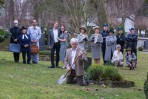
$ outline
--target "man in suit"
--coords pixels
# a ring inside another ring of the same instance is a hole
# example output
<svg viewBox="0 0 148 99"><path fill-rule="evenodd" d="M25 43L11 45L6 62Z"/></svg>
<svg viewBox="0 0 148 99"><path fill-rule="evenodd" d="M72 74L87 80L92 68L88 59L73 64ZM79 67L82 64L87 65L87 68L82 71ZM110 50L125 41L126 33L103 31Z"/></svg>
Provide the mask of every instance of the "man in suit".
<svg viewBox="0 0 148 99"><path fill-rule="evenodd" d="M84 63L87 62L87 59L85 51L82 51L78 46L78 40L76 38L72 38L70 42L72 48L68 49L66 53L65 62L65 64L64 62L66 69L67 67L67 72L69 72L67 78L67 84L72 84L76 83L81 86L85 86L89 84L84 80Z"/></svg>
<svg viewBox="0 0 148 99"><path fill-rule="evenodd" d="M21 34L21 30L18 26L18 21L16 19L14 22L14 27L10 29L11 37L10 39L10 43L17 44L18 44L18 39L17 39L20 34ZM19 62L19 57L20 53L13 53L14 59L15 62Z"/></svg>
<svg viewBox="0 0 148 99"><path fill-rule="evenodd" d="M51 66L47 68L56 68L54 67L61 68L57 65L59 65L59 57L60 47L60 43L58 39L60 35L60 31L58 27L58 23L57 20L54 24L53 28L49 30L48 39L49 48L51 51ZM56 64L55 66L54 59L54 53L56 50Z"/></svg>

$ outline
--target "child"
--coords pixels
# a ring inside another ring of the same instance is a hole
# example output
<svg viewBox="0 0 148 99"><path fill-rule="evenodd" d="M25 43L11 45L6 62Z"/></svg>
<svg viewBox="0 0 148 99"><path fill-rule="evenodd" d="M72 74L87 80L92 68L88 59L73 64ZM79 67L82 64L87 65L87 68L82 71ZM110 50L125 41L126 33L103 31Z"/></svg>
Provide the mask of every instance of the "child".
<svg viewBox="0 0 148 99"><path fill-rule="evenodd" d="M26 28L23 26L21 30L22 34L18 37L18 40L21 47L21 50L23 59L23 63L25 64L27 64L25 63L30 64L31 56L31 48L30 47L31 41L30 37L27 33L26 35L27 31L27 28ZM26 60L26 53L27 55L27 63Z"/></svg>

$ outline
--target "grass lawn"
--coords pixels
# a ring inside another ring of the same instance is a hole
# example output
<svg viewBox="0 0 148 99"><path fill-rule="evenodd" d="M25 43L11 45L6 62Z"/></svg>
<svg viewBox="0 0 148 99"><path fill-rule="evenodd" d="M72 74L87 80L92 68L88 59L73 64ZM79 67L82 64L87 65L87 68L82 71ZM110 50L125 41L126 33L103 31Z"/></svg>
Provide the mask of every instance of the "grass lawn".
<svg viewBox="0 0 148 99"><path fill-rule="evenodd" d="M131 88L108 88L110 87L105 88L100 86L95 85L91 85L86 87L82 87L75 85L66 85L68 84L59 85L57 84L57 80L60 75L64 74L66 70L60 69L49 69L46 67L50 66L50 62L41 62L40 61L38 65L32 65L34 64L29 65L25 65L21 63L17 64L13 62L12 54L7 52L0 52L0 99L145 99L145 96L143 90L143 86L148 70L148 54L144 53L139 53L138 62L138 68L135 69L137 70L132 71L128 70L126 66L122 68L119 68L119 70L123 76L126 80L134 81L136 85L135 87ZM94 91L97 87L98 91Z"/></svg>

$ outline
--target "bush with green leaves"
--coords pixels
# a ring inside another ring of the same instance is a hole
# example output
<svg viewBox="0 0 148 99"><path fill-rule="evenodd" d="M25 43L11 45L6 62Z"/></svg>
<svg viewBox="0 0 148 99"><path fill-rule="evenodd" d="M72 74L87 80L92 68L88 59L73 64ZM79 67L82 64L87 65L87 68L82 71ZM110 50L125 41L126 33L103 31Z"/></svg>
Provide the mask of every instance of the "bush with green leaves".
<svg viewBox="0 0 148 99"><path fill-rule="evenodd" d="M144 90L146 97L146 99L148 99L148 73L147 75L147 79L144 84Z"/></svg>
<svg viewBox="0 0 148 99"><path fill-rule="evenodd" d="M42 55L50 55L50 54L49 50L43 50L45 51L40 51L39 54Z"/></svg>
<svg viewBox="0 0 148 99"><path fill-rule="evenodd" d="M114 68L116 67L110 66L104 66L92 65L94 66L90 66L90 67L87 72L88 72L89 76L89 79L92 80L98 81L103 80L108 81L106 80L115 81L121 81L122 79L122 77L118 70L119 69Z"/></svg>
<svg viewBox="0 0 148 99"><path fill-rule="evenodd" d="M0 42L2 42L11 35L10 34L10 33L5 31L1 29L0 30Z"/></svg>
<svg viewBox="0 0 148 99"><path fill-rule="evenodd" d="M139 47L138 50L139 51L143 51L145 49L143 47Z"/></svg>

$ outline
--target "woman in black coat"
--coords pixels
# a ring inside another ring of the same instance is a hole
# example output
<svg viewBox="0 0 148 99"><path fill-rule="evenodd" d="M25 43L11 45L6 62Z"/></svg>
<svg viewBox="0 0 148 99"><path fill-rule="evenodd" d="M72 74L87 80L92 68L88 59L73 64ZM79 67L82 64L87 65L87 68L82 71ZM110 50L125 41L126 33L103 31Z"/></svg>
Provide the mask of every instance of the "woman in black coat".
<svg viewBox="0 0 148 99"><path fill-rule="evenodd" d="M27 33L27 28L23 27L22 28L21 31L22 29L22 33L18 38L19 43L21 46L21 50L23 59L23 63L25 64L27 64L25 63L30 64L31 56L31 49L30 45L31 43L31 39L29 35L25 33ZM26 60L26 54L27 56L27 63Z"/></svg>
<svg viewBox="0 0 148 99"><path fill-rule="evenodd" d="M16 19L14 22L14 27L11 28L10 31L11 34L10 43L17 44L18 44L18 39L17 39L20 34L21 34L21 30L18 26L18 21ZM13 53L14 59L15 62L19 62L19 57L20 53L13 52L15 53Z"/></svg>
<svg viewBox="0 0 148 99"><path fill-rule="evenodd" d="M125 36L123 32L123 30L120 26L118 29L119 33L116 35L117 39L117 46L119 44L121 47L121 52L124 53L124 49L125 41Z"/></svg>

